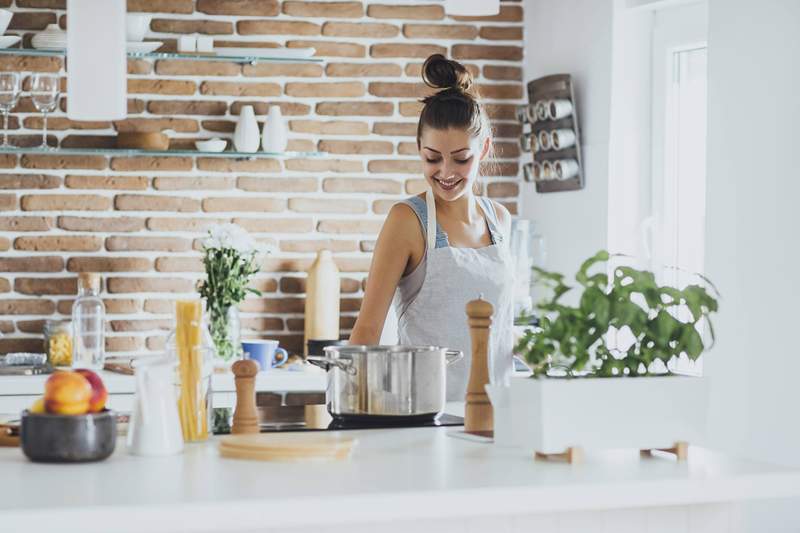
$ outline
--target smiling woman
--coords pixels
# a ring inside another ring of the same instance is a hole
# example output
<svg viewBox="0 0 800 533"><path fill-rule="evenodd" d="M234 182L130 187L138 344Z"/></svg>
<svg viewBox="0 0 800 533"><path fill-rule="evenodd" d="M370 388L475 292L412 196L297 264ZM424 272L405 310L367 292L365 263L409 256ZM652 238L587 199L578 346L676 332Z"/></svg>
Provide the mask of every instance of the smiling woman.
<svg viewBox="0 0 800 533"><path fill-rule="evenodd" d="M417 132L417 141L428 191L397 204L391 209L377 241L361 310L350 339L350 344L376 344L380 338L389 308L393 304L398 318L399 342L405 345L432 345L461 350L466 357L447 369L447 400L463 400L470 363L469 333L465 313L466 303L480 295L492 304L495 310L490 348L490 378L493 384L506 382L512 371L512 266L505 240L510 230L510 215L503 206L475 193L481 163L490 155L492 144L488 119L473 88L472 77L463 65L435 53L423 64L423 82L438 91L424 99Z"/></svg>

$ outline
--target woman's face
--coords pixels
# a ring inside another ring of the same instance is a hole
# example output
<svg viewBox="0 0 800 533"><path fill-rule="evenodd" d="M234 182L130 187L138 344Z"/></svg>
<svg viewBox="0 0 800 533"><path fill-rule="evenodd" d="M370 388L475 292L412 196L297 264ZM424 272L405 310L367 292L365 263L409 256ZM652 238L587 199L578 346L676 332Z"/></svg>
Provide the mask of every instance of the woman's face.
<svg viewBox="0 0 800 533"><path fill-rule="evenodd" d="M453 201L470 192L477 179L480 161L486 156L489 146L489 140L471 136L467 131L456 129L448 129L444 130L429 128L423 128L420 140L420 154L423 165L423 172L426 180L436 196L445 201Z"/></svg>

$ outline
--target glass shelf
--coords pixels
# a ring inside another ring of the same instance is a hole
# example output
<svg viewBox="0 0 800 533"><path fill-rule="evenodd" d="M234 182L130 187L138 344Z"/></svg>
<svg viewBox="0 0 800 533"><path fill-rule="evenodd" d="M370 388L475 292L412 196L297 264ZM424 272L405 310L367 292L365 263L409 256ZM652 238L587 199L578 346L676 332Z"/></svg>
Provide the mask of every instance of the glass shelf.
<svg viewBox="0 0 800 533"><path fill-rule="evenodd" d="M321 63L324 59L311 57L304 58L296 57L239 56L227 55L216 53L212 55L163 52L154 52L146 53L128 52L127 56L131 59L142 59L165 60L172 59L201 61L232 62L242 64L250 64L276 62L297 63ZM47 57L65 57L66 50L57 50L9 48L1 48L0 55L17 55Z"/></svg>
<svg viewBox="0 0 800 533"><path fill-rule="evenodd" d="M314 158L323 157L326 152L289 152L275 153L262 151L250 153L233 151L211 152L192 150L151 150L107 148L63 148L51 147L47 148L37 147L13 147L0 147L0 154L26 154L63 155L96 155L118 157L203 157L241 159L262 159L269 158L292 159Z"/></svg>

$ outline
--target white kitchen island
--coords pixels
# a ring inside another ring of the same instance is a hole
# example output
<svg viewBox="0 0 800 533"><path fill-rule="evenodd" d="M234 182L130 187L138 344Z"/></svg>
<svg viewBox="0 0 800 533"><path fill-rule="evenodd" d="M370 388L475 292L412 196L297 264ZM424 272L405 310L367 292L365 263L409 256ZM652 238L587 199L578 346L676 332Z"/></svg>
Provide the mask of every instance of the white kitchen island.
<svg viewBox="0 0 800 533"><path fill-rule="evenodd" d="M102 463L54 465L30 463L17 448L0 449L0 531L12 533L65 532L95 533L258 532L475 532L483 533L593 531L633 532L742 531L737 509L743 501L800 496L800 471L735 460L701 448L691 448L688 462L679 463L669 456L641 457L633 450L588 454L582 466L533 460L529 452L455 438L447 434L462 428L417 428L345 432L359 440L350 460L339 462L270 463L220 458L217 437L204 444L190 444L182 455L149 459L127 455L121 438L114 455Z"/></svg>

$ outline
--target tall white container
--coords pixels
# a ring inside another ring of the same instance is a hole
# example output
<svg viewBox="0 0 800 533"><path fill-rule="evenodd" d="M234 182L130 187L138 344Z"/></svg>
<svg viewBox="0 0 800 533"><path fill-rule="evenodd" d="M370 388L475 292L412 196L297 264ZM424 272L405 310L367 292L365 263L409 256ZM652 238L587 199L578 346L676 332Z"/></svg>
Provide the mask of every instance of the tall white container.
<svg viewBox="0 0 800 533"><path fill-rule="evenodd" d="M340 286L339 271L330 250L322 250L317 253L317 257L309 269L306 288L304 342L306 351L308 339L323 340L338 340L340 333L339 323L340 305Z"/></svg>
<svg viewBox="0 0 800 533"><path fill-rule="evenodd" d="M257 151L260 143L259 130L253 107L248 105L242 107L239 116L235 129L234 136L234 145L236 150L240 152L253 153Z"/></svg>
<svg viewBox="0 0 800 533"><path fill-rule="evenodd" d="M288 131L279 106L274 105L270 106L267 118L263 128L262 141L262 147L265 152L276 153L283 153L286 149L288 142Z"/></svg>
<svg viewBox="0 0 800 533"><path fill-rule="evenodd" d="M67 0L68 27L67 32L67 116L73 120L103 121L124 119L127 115L127 68L126 45L126 0Z"/></svg>

